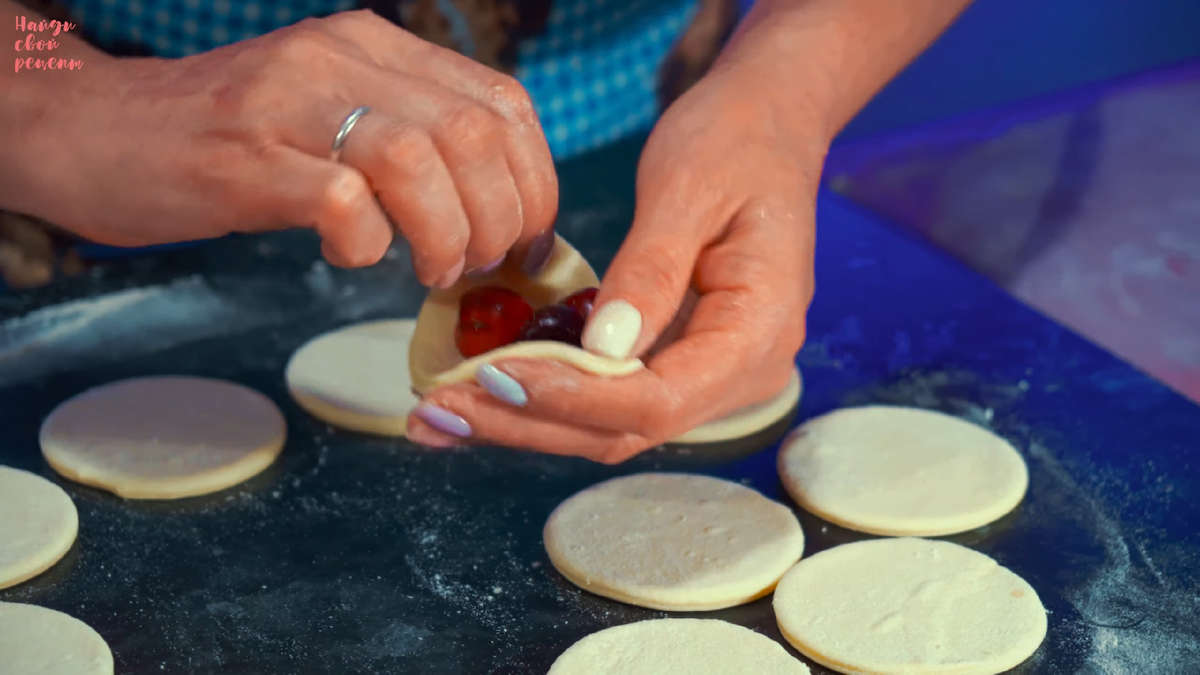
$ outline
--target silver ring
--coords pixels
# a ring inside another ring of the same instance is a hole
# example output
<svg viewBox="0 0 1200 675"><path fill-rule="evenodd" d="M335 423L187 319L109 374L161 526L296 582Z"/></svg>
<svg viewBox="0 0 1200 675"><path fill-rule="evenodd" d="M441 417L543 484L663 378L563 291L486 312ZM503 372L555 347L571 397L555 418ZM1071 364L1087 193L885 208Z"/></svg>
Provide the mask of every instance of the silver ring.
<svg viewBox="0 0 1200 675"><path fill-rule="evenodd" d="M361 106L354 109L345 119L342 123L332 143L331 158L334 161L339 161L345 143L351 131L361 118L371 111L370 107L366 106Z"/></svg>

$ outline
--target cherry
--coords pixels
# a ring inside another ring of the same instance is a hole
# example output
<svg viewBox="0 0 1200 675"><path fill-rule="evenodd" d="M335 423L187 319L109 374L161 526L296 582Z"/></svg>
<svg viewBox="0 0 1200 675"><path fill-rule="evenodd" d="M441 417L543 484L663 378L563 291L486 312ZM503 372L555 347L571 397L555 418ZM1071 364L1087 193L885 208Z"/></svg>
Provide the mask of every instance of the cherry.
<svg viewBox="0 0 1200 675"><path fill-rule="evenodd" d="M589 287L576 292L564 299L562 304L575 309L586 322L592 311L595 297L597 293L598 289L594 287Z"/></svg>
<svg viewBox="0 0 1200 675"><path fill-rule="evenodd" d="M470 358L507 345L517 341L523 329L534 315L532 306L514 291L496 286L485 286L472 289L464 294L461 299L458 323L455 332L455 343L463 357Z"/></svg>
<svg viewBox="0 0 1200 675"><path fill-rule="evenodd" d="M584 325L584 319L576 309L562 304L557 304L544 307L537 310L526 324L520 335L522 341L544 340L561 342L575 346L581 346L581 342Z"/></svg>

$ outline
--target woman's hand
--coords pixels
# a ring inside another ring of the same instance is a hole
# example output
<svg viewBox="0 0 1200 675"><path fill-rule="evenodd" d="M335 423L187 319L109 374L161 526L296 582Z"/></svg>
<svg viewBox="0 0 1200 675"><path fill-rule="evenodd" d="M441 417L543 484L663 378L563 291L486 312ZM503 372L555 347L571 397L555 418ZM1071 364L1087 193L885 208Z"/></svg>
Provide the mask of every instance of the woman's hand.
<svg viewBox="0 0 1200 675"><path fill-rule="evenodd" d="M814 210L818 179L828 141L821 127L805 124L805 115L764 105L760 82L731 68L710 74L666 112L645 147L639 167L636 216L630 234L605 276L583 342L589 350L614 357L646 356L646 370L628 377L609 379L588 375L564 364L511 359L481 373L481 384L447 386L429 394L409 423L409 438L435 446L455 445L465 433L471 442L486 442L616 463L741 407L771 398L786 386L805 335L805 316L813 291Z"/></svg>
<svg viewBox="0 0 1200 675"><path fill-rule="evenodd" d="M325 257L338 266L365 266L380 260L393 240L393 226L410 242L417 276L425 285L450 286L463 272L486 267L512 251L536 267L549 252L558 196L554 166L538 120L523 88L513 79L418 38L368 12L350 12L319 20L308 20L264 36L184 59L107 59L55 80L69 83L42 112L37 128L50 130L38 146L44 182L54 193L37 215L95 241L117 246L138 246L300 226L313 227L322 237ZM331 158L331 143L347 114L362 104L372 108L350 131L338 162Z"/></svg>

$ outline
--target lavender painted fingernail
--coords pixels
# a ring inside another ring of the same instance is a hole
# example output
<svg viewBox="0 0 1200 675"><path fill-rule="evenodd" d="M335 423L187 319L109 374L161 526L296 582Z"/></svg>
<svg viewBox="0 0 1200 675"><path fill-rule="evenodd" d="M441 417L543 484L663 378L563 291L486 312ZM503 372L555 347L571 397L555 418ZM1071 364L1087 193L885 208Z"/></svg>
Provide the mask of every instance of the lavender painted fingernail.
<svg viewBox="0 0 1200 675"><path fill-rule="evenodd" d="M546 230L535 238L529 248L525 259L522 268L526 275L532 276L541 272L549 260L555 244L555 234L553 230Z"/></svg>
<svg viewBox="0 0 1200 675"><path fill-rule="evenodd" d="M411 413L422 421L441 432L460 438L465 438L470 436L472 432L470 425L466 420L445 409L429 404L421 404Z"/></svg>
<svg viewBox="0 0 1200 675"><path fill-rule="evenodd" d="M492 395L498 399L513 406L522 407L528 403L528 397L522 386L514 379L491 364L485 364L476 369L476 382Z"/></svg>
<svg viewBox="0 0 1200 675"><path fill-rule="evenodd" d="M494 273L503 263L506 256L504 255L493 262L467 273L466 277L476 280Z"/></svg>

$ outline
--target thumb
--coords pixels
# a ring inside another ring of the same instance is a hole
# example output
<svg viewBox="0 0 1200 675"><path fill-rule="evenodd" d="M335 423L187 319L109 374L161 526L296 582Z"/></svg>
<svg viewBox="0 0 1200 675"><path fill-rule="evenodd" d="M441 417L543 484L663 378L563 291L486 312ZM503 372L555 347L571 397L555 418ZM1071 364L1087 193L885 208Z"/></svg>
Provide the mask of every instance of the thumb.
<svg viewBox="0 0 1200 675"><path fill-rule="evenodd" d="M594 302L595 309L590 316L582 338L583 347L590 352L616 359L639 357L652 347L677 314L687 292L696 263L704 244L696 231L690 232L664 226L681 220L668 218L661 211L646 213L639 209L630 232L606 273Z"/></svg>

